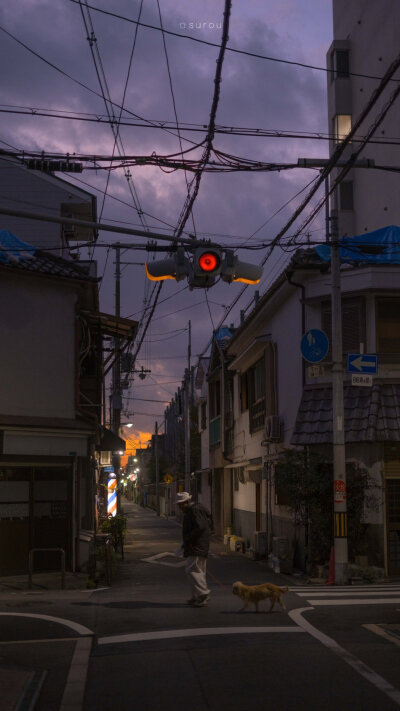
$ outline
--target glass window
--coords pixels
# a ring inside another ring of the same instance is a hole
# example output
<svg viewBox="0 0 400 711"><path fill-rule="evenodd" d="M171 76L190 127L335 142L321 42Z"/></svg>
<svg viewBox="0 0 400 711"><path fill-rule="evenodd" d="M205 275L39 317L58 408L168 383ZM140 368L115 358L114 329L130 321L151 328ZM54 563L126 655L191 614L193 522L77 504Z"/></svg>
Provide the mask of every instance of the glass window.
<svg viewBox="0 0 400 711"><path fill-rule="evenodd" d="M350 114L336 114L333 120L334 124L333 127L334 139L336 143L338 143L343 140L350 133L351 129L351 120L352 118Z"/></svg>
<svg viewBox="0 0 400 711"><path fill-rule="evenodd" d="M334 50L331 55L331 61L332 79L341 78L349 78L349 50Z"/></svg>

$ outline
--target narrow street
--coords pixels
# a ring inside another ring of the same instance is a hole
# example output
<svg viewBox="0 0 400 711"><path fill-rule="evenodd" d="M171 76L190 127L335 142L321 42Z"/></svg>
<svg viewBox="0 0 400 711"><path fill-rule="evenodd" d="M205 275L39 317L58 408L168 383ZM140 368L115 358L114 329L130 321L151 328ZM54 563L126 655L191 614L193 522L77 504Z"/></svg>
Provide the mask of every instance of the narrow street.
<svg viewBox="0 0 400 711"><path fill-rule="evenodd" d="M153 511L124 502L128 525L124 560L120 561L112 587L93 590L79 590L11 589L0 593L0 675L9 681L0 708L5 711L13 710L17 694L21 704L18 708L39 711L108 711L189 709L193 711L216 711L223 707L258 711L266 702L277 710L335 708L390 711L400 705L398 674L400 648L400 585L390 584L337 588L307 585L293 577L274 574L263 561L254 561L239 553L227 552L222 542L213 541L208 566L211 600L206 608L194 609L186 604L188 592L182 560L172 555L180 542L180 526L175 521L157 517ZM236 579L251 584L269 582L290 587L285 597L286 613L277 607L268 615L269 603L262 603L259 615L251 609L238 615L242 602L230 591Z"/></svg>

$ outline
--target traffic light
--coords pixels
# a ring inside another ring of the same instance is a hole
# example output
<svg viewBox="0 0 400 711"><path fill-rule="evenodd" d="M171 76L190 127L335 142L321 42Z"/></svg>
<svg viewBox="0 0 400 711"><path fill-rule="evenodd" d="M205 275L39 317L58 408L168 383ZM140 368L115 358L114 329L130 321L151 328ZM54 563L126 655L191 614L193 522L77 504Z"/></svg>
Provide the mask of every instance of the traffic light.
<svg viewBox="0 0 400 711"><path fill-rule="evenodd" d="M241 261L237 256L235 256L232 250L225 250L225 257L222 263L221 274L221 279L226 282L231 283L233 281L238 282L242 282L246 284L258 284L261 278L263 270L261 266Z"/></svg>
<svg viewBox="0 0 400 711"><path fill-rule="evenodd" d="M187 248L194 253L192 260L186 257L184 247L178 247L175 254L164 260L150 262L145 264L147 277L154 281L169 279L174 279L178 281L188 278L189 288L208 288L214 285L218 276L227 283L240 282L247 284L256 284L260 281L263 269L259 265L243 262L234 254L233 250L225 249L221 247L201 246L203 247Z"/></svg>
<svg viewBox="0 0 400 711"><path fill-rule="evenodd" d="M192 262L192 272L189 278L189 286L192 288L196 287L201 288L207 288L213 285L217 276L221 273L222 263L222 251L220 248L200 247L195 249Z"/></svg>
<svg viewBox="0 0 400 711"><path fill-rule="evenodd" d="M190 261L185 255L184 248L178 248L175 254L168 259L157 261L153 261L149 263L145 263L145 267L147 276L150 280L155 281L170 279L174 279L178 281L182 280L188 276L190 271Z"/></svg>

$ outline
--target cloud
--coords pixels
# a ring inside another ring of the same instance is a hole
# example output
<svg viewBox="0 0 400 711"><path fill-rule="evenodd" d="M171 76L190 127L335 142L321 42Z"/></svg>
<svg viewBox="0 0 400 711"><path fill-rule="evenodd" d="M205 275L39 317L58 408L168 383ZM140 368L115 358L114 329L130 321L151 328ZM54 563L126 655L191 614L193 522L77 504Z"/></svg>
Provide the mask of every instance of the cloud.
<svg viewBox="0 0 400 711"><path fill-rule="evenodd" d="M69 2L55 3L51 0L21 0L1 7L1 25L40 56L36 56L1 32L0 60L7 69L7 79L3 84L3 104L78 112L100 117L107 114L97 74L103 72L111 99L121 106L124 95L125 119L135 114L155 121L174 122L175 116L170 80L179 121L206 127L209 121L218 48L165 34L170 76L161 32L139 27L128 80L128 70L137 25L92 11L84 23L79 5ZM326 130L325 73L227 51L224 59L216 124L300 132ZM289 173L259 173L203 174L194 210L195 229L201 236L230 235L246 239L266 222L256 239L270 241L291 214L299 198L282 207L312 178L310 172L297 170ZM329 4L314 0L284 0L280 2L249 0L245 3L233 3L229 46L267 56L324 65L331 24ZM188 190L183 171L166 172L154 167L130 167L130 184L122 168L112 172L107 186L107 171L85 170L74 182L97 195L99 209L106 189L111 196L106 199L102 220L115 224L142 226L132 199L130 187L140 202L146 224L154 231L177 225ZM1 114L1 148L8 144L27 150L111 155L115 149L115 137L108 125L44 117ZM172 331L192 322L192 361L206 346L224 311L220 304L230 304L241 287L237 285L218 284L206 295L203 290L182 291L185 282L164 284L152 323ZM298 157L327 155L327 144L296 139L253 138L215 134L214 147L236 156L271 162L296 162ZM161 0L163 28L219 44L222 31L210 25L222 21L223 1L201 0L195 4L183 0ZM165 342L154 343L139 357L151 367L155 388L145 388L149 398L169 397L161 382L167 377L179 381L183 376L187 346L184 335ZM126 155L179 154L180 148L177 136L160 129L122 126L119 135ZM125 266L121 280L122 315L141 314L145 289L149 290L142 265ZM101 290L101 309L112 312L114 308L115 277L114 270L115 253L100 246L96 251L100 274L104 274ZM113 0L112 12L134 19L138 17L140 2L131 0ZM157 2L143 4L142 23L159 25ZM228 318L228 322L237 322L240 309L251 301L255 290L249 288ZM99 242L145 242L144 238L123 238L110 232L101 232ZM181 132L184 149L205 139L204 132ZM135 423L142 432L152 432L155 416L136 416ZM277 252L268 264L268 275L276 274L283 262L282 252ZM243 260L260 263L264 252L242 252ZM127 252L126 261L143 262L148 257L144 252ZM139 411L160 412L164 406L144 402ZM181 23L203 23L203 27L181 28ZM106 101L108 110L118 117L119 109ZM134 395L142 384L136 380L128 395ZM323 228L323 218L312 227ZM187 222L187 231L194 231L191 221ZM91 51L98 57L96 70ZM202 148L192 155L201 156ZM228 245L228 236L220 239ZM175 392L175 385L165 388Z"/></svg>

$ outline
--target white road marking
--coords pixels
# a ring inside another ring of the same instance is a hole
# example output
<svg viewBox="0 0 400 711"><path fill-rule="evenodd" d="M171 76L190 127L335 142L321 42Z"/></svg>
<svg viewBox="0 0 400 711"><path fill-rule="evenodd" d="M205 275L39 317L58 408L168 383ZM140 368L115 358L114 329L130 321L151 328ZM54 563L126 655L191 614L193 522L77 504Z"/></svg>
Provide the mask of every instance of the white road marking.
<svg viewBox="0 0 400 711"><path fill-rule="evenodd" d="M364 624L363 627L374 633L383 637L397 646L400 646L400 640L393 635L392 635L385 629L381 625L373 624Z"/></svg>
<svg viewBox="0 0 400 711"><path fill-rule="evenodd" d="M377 591L391 591L395 593L400 592L400 586L398 585L386 584L378 585L372 584L374 585L367 585L335 586L328 585L306 586L299 586L289 587L289 592L293 592L298 594L301 592L315 592L323 594L348 591L349 592L362 592L367 591L373 593Z"/></svg>
<svg viewBox="0 0 400 711"><path fill-rule="evenodd" d="M317 629L302 617L303 613L313 609L312 606L307 608L299 608L288 612L289 617L305 631L318 640L331 651L352 667L357 672L390 698L400 707L400 691L393 686L382 677L356 657L338 644L337 642Z"/></svg>
<svg viewBox="0 0 400 711"><path fill-rule="evenodd" d="M176 568L185 566L186 562L185 560L178 559L173 553L169 552L164 552L152 556L147 558L141 559L142 562L154 563ZM174 563L161 560L161 559L166 557L172 557L178 561Z"/></svg>
<svg viewBox="0 0 400 711"><path fill-rule="evenodd" d="M400 603L400 598L376 598L364 599L360 598L356 599L333 599L319 600L306 600L314 606L323 606L336 605L340 606L351 605L366 605L389 604L396 604Z"/></svg>
<svg viewBox="0 0 400 711"><path fill-rule="evenodd" d="M88 628L80 624L67 619L44 615L39 614L27 613L5 612L0 612L0 616L13 616L30 618L42 620L48 622L52 622L63 625L75 631L81 636L92 636L94 633Z"/></svg>
<svg viewBox="0 0 400 711"><path fill-rule="evenodd" d="M284 626L282 627L228 627L206 628L198 628L174 630L165 630L141 633L117 635L98 638L98 645L132 642L145 641L201 636L221 635L242 634L259 634L282 633L295 633L304 632L301 627Z"/></svg>
<svg viewBox="0 0 400 711"><path fill-rule="evenodd" d="M64 638L58 638L36 639L19 640L9 641L0 641L0 646L14 645L25 644L34 644L66 642L74 642L79 638L73 637L68 637Z"/></svg>
<svg viewBox="0 0 400 711"><path fill-rule="evenodd" d="M87 672L89 663L92 641L91 637L79 638L76 644L74 654L72 660L62 700L59 711L80 711L83 707L83 702L86 683Z"/></svg>
<svg viewBox="0 0 400 711"><path fill-rule="evenodd" d="M316 592L306 593L308 592L296 593L301 597L318 597L322 596L335 597L342 597L349 596L347 597L366 596L381 595L385 595L389 596L397 593L397 591L384 591L380 590L376 591L366 590L360 591L338 592L331 590L333 591L320 592Z"/></svg>

